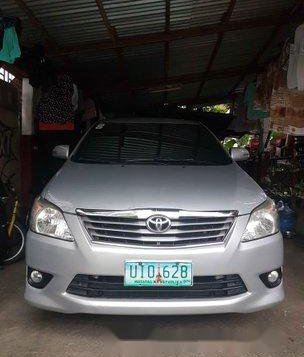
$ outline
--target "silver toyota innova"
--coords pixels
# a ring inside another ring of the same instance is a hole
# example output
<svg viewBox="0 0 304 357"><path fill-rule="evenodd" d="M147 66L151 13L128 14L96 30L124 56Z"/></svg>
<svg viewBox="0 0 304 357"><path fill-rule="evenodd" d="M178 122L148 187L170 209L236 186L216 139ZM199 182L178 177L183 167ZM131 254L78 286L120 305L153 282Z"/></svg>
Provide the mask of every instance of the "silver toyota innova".
<svg viewBox="0 0 304 357"><path fill-rule="evenodd" d="M28 302L40 308L67 313L124 314L192 314L237 312L242 313L252 312L273 306L284 299L282 280L283 247L275 205L262 190L235 162L249 157L247 150L234 148L229 155L210 131L198 122L162 119L120 119L94 125L85 135L71 154L67 145L56 146L53 156L67 159L65 164L51 180L33 205L30 227L27 237L26 259L27 271L25 297Z"/></svg>

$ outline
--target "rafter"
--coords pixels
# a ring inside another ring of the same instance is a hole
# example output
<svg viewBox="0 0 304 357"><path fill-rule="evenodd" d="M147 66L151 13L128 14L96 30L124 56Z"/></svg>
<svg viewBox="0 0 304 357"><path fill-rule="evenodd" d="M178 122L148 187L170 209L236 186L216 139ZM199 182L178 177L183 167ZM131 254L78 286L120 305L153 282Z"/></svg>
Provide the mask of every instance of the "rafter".
<svg viewBox="0 0 304 357"><path fill-rule="evenodd" d="M207 73L211 71L214 62L221 46L224 36L224 32L219 32L217 38L217 40L214 47L212 51L207 65L206 70ZM224 13L222 18L221 23L223 26L229 22L236 4L236 0L230 0L227 11ZM200 85L196 94L197 99L200 95L205 84L205 81L202 81Z"/></svg>
<svg viewBox="0 0 304 357"><path fill-rule="evenodd" d="M62 47L60 51L61 55L79 53L100 50L108 50L118 48L124 48L155 43L170 42L175 40L188 38L192 37L203 36L225 32L249 29L270 26L274 26L282 22L282 15L278 16L272 16L251 18L240 21L233 21L223 24L222 23L211 25L206 25L184 29L159 32L134 36L128 36L116 39L118 40L114 44L112 39L103 41L85 44L81 44ZM299 14L296 14L291 18L295 22L300 22L304 19ZM284 12L285 22L286 24L290 21Z"/></svg>
<svg viewBox="0 0 304 357"><path fill-rule="evenodd" d="M131 83L129 88L133 91L143 92L155 89L158 89L168 85L181 85L189 83L195 83L199 82L199 81L233 77L237 75L241 72L250 73L259 73L265 68L262 66L255 67L243 66L236 66L223 69L206 72L191 73L177 76L168 77L167 79L163 78L153 80L145 82ZM120 86L116 86L109 88L101 89L101 93L108 93L127 92L128 88Z"/></svg>
<svg viewBox="0 0 304 357"><path fill-rule="evenodd" d="M118 45L119 39L117 32L115 27L111 25L104 7L102 0L95 0L97 6L100 14L102 18L104 24L108 32L112 39L113 47L115 51L118 58L119 67L120 71L122 77L127 80L127 78L125 64L123 52L123 49Z"/></svg>

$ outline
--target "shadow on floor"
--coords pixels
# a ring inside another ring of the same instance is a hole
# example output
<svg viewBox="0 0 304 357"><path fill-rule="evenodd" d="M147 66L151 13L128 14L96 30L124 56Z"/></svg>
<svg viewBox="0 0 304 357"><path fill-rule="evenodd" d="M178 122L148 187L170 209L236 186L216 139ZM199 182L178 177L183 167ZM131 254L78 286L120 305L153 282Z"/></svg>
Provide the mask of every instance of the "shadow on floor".
<svg viewBox="0 0 304 357"><path fill-rule="evenodd" d="M205 315L195 316L118 316L96 315L67 315L51 312L42 311L32 308L31 315L31 319L33 324L42 328L47 328L47 325L58 331L58 330L69 331L69 329L81 329L81 334L83 338L92 336L99 333L104 334L106 330L121 340L144 340L167 341L198 341L227 340L240 341L247 342L259 339L268 327L267 320L271 320L272 316L272 310L244 315L240 314Z"/></svg>

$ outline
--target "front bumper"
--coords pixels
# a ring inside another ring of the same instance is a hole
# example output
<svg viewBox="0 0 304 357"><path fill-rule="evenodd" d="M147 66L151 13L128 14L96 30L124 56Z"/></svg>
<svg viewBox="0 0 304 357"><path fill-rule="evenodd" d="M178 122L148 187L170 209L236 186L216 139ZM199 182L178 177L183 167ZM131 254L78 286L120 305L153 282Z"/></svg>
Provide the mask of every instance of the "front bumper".
<svg viewBox="0 0 304 357"><path fill-rule="evenodd" d="M73 215L65 215L75 238L75 243L62 241L29 232L27 238L26 261L27 265L41 271L51 273L54 277L44 289L35 289L26 282L25 299L31 304L40 308L67 313L119 314L128 315L143 314L159 315L219 313L237 312L242 313L252 312L273 306L284 299L284 293L282 284L275 288L270 289L265 286L258 276L263 273L283 266L283 245L281 233L262 239L245 243L240 243L240 238L248 220L248 216L238 217L233 228L230 232L226 243L221 245L206 245L201 247L175 248L166 249L162 248L142 248L91 244L77 217ZM76 274L124 276L124 264L125 260L192 260L194 276L239 274L247 287L247 292L237 296L221 298L184 300L176 299L167 300L119 299L110 299L88 298L69 294L65 291Z"/></svg>

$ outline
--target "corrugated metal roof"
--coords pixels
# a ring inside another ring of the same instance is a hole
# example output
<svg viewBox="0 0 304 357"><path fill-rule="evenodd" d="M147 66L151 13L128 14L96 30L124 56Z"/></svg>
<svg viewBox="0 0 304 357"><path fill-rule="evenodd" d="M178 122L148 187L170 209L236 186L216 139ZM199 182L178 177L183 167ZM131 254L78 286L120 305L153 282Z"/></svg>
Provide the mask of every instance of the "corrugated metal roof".
<svg viewBox="0 0 304 357"><path fill-rule="evenodd" d="M180 40L173 41L170 46L170 76L183 75L183 74L192 73L202 72L205 70L208 59L217 39L217 35L211 35L207 36L202 36Z"/></svg>
<svg viewBox="0 0 304 357"><path fill-rule="evenodd" d="M113 49L84 51L81 50L82 45L113 40L101 17L95 0L23 0L60 48L72 45L80 50L68 56L70 61L87 78L95 79L94 85L116 85L120 80L119 64L117 52ZM115 27L119 38L165 32L165 19L166 0L102 0L110 25ZM266 26L254 29L240 30L225 33L221 46L210 71L220 71L232 67L249 65L272 33L274 26ZM217 39L217 33L174 40L170 43L168 77L204 72ZM230 0L170 0L170 30L172 31L210 25L218 24L227 10ZM123 49L123 60L126 73L132 86L138 82L164 80L165 47L163 42L128 47ZM291 8L297 0L237 0L230 21L240 21L255 17L275 16ZM16 4L14 0L1 0L0 8L4 15L14 15L21 18L23 26L22 41L26 46L41 41L43 37L40 30L32 27L28 18ZM220 96L231 89L237 78L228 78L209 80L204 84L202 96ZM286 37L290 36L294 30L295 25L284 27L260 59L261 64L278 53ZM180 90L168 93L168 100L195 97L201 81L193 82L193 77L190 83L184 83ZM140 101L160 101L164 99L164 94L146 94L140 96ZM120 93L119 98L124 95Z"/></svg>
<svg viewBox="0 0 304 357"><path fill-rule="evenodd" d="M226 62L231 64L236 63L241 66L248 64L253 60L265 42L266 39L271 35L272 27L262 27L264 28L245 30L239 31L227 32L224 36L223 41L217 56L214 62L213 69L225 68Z"/></svg>
<svg viewBox="0 0 304 357"><path fill-rule="evenodd" d="M110 22L112 26L115 26L119 36L127 36L139 34L163 31L165 24L165 2L161 0L154 0L148 1L144 0L132 1L126 1L104 0L103 3Z"/></svg>
<svg viewBox="0 0 304 357"><path fill-rule="evenodd" d="M151 45L137 46L134 52L134 48L130 48L124 49L124 61L126 65L126 72L132 74L130 79L132 83L133 82L144 81L149 79L160 78L164 76L164 68L162 58L163 58L164 48L163 44L149 44Z"/></svg>
<svg viewBox="0 0 304 357"><path fill-rule="evenodd" d="M231 18L232 21L239 20L246 18L261 16L273 16L278 13L280 13L285 10L289 10L296 2L295 0L244 0L242 1L237 1L236 5Z"/></svg>
<svg viewBox="0 0 304 357"><path fill-rule="evenodd" d="M23 20L27 18L13 0L1 0L0 8L3 15L10 15L19 17L22 21Z"/></svg>
<svg viewBox="0 0 304 357"><path fill-rule="evenodd" d="M171 2L171 29L184 28L203 25L218 23L220 21L223 14L227 9L230 0L195 0L197 1L189 0L176 0Z"/></svg>
<svg viewBox="0 0 304 357"><path fill-rule="evenodd" d="M194 0L190 23L192 26L198 26L204 24L204 25L218 23L220 22L223 15L227 10L230 0L199 0L195 1Z"/></svg>
<svg viewBox="0 0 304 357"><path fill-rule="evenodd" d="M29 44L33 44L41 40L41 34L39 33L34 29L30 26L30 23L27 17L15 3L14 1L10 0L1 0L0 4L0 8L3 15L12 15L20 18L22 22L23 31L22 32L22 41L25 43Z"/></svg>
<svg viewBox="0 0 304 357"><path fill-rule="evenodd" d="M107 30L102 21L95 2L94 0L75 0L71 1L67 0L60 1L56 0L27 0L27 4L31 9L40 21L56 41L60 45L66 45L90 42L110 38Z"/></svg>

